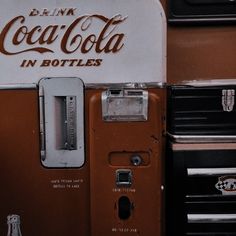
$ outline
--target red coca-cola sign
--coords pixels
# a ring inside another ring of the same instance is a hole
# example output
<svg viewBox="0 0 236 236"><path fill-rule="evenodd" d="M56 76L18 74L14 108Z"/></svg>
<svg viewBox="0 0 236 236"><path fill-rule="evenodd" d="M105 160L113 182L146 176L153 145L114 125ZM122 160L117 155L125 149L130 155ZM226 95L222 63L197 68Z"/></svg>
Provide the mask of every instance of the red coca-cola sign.
<svg viewBox="0 0 236 236"><path fill-rule="evenodd" d="M27 19L21 15L15 17L8 22L2 30L0 34L0 52L6 55L14 55L30 51L35 51L39 53L54 52L50 47L55 41L60 41L60 50L66 54L77 52L84 54L93 50L97 53L115 53L121 50L124 45L124 40L125 36L124 33L116 31L117 26L123 23L126 18L120 15L116 15L110 18L106 17L106 16L94 14L95 15L83 15L78 17L69 25L61 24L63 25L51 25L43 26L39 24L33 26L29 24L30 18ZM23 50L18 50L12 51L6 48L6 39L9 34L13 35L9 43L15 46L23 44L28 46ZM103 25L98 34L92 33L87 35L85 31L89 30L96 21L101 21Z"/></svg>

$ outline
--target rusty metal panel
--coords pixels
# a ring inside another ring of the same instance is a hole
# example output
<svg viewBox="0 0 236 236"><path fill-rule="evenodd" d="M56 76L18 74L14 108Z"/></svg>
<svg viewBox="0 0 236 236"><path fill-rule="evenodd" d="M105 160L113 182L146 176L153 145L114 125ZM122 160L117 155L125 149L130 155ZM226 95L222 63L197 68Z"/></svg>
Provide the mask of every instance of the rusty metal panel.
<svg viewBox="0 0 236 236"><path fill-rule="evenodd" d="M0 90L0 109L1 113L0 122L0 131L1 135L0 150L1 154L0 158L1 162L0 169L0 184L2 187L0 198L0 220L1 224L0 231L0 235L7 235L8 230L7 225L7 216L14 214L19 215L21 219L21 231L22 235L32 235L36 236L49 235L66 236L69 232L74 235L89 236L89 189L88 162L80 169L48 169L43 167L40 161L39 118L39 114L38 93L37 89L19 89L17 90Z"/></svg>
<svg viewBox="0 0 236 236"><path fill-rule="evenodd" d="M91 199L91 231L93 236L108 235L122 235L125 233L128 235L138 235L159 236L162 232L162 221L161 212L163 208L162 190L163 158L164 151L163 148L164 140L162 135L164 130L163 122L165 102L164 101L165 93L164 89L154 89L148 91L149 95L148 117L147 121L119 122L107 122L102 119L101 98L102 91L92 92L87 93L89 104L89 139L90 159L91 163L90 168L91 183L90 187ZM126 185L121 185L126 181L131 181Z"/></svg>

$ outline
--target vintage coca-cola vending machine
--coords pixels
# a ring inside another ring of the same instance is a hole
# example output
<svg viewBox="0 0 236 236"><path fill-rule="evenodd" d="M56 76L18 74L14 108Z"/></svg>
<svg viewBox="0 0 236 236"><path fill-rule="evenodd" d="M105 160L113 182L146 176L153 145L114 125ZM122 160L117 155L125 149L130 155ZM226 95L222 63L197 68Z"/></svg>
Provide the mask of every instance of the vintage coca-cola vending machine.
<svg viewBox="0 0 236 236"><path fill-rule="evenodd" d="M137 235L147 236L162 235L163 187L163 169L165 122L165 90L166 30L165 15L158 0L137 0L119 1L104 0L34 1L1 0L0 19L0 66L1 70L0 85L0 161L0 184L2 188L0 196L0 235L65 236L69 234L84 236Z"/></svg>

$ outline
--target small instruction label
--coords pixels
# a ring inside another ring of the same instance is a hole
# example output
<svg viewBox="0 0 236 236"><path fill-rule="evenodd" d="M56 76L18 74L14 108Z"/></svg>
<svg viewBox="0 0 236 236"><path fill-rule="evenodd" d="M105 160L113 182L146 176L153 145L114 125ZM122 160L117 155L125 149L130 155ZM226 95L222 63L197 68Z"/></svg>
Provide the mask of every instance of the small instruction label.
<svg viewBox="0 0 236 236"><path fill-rule="evenodd" d="M114 188L113 187L112 192L125 193L130 193L128 192L132 193L135 193L136 191L136 189L132 188Z"/></svg>
<svg viewBox="0 0 236 236"><path fill-rule="evenodd" d="M117 233L138 233L139 232L137 228L112 228L112 232Z"/></svg>
<svg viewBox="0 0 236 236"><path fill-rule="evenodd" d="M53 189L79 189L82 183L84 183L84 180L82 179L53 179L49 181L51 182L50 183Z"/></svg>

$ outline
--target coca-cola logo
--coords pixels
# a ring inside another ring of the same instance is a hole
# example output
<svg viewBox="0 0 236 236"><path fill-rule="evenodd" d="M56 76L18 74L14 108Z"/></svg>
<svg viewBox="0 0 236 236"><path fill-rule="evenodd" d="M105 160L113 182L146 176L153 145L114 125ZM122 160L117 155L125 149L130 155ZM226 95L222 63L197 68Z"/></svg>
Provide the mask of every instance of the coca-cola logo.
<svg viewBox="0 0 236 236"><path fill-rule="evenodd" d="M98 54L103 53L117 53L124 47L125 41L125 34L118 30L119 26L125 21L127 17L123 17L122 15L118 14L109 18L109 17L100 14L82 15L77 16L68 24L49 24L47 25L38 23L37 25L33 25L30 21L31 17L38 16L39 12L35 10L31 11L28 18L22 15L19 15L9 20L2 29L0 33L0 52L5 55L15 55L30 52L36 52L41 54L46 53L54 53L59 50L66 54L79 53L85 54L93 51ZM58 50L53 49L52 46L56 41L59 46ZM91 32L92 28L99 26L99 29L96 28L96 33ZM41 16L45 17L50 17L48 12Z"/></svg>

